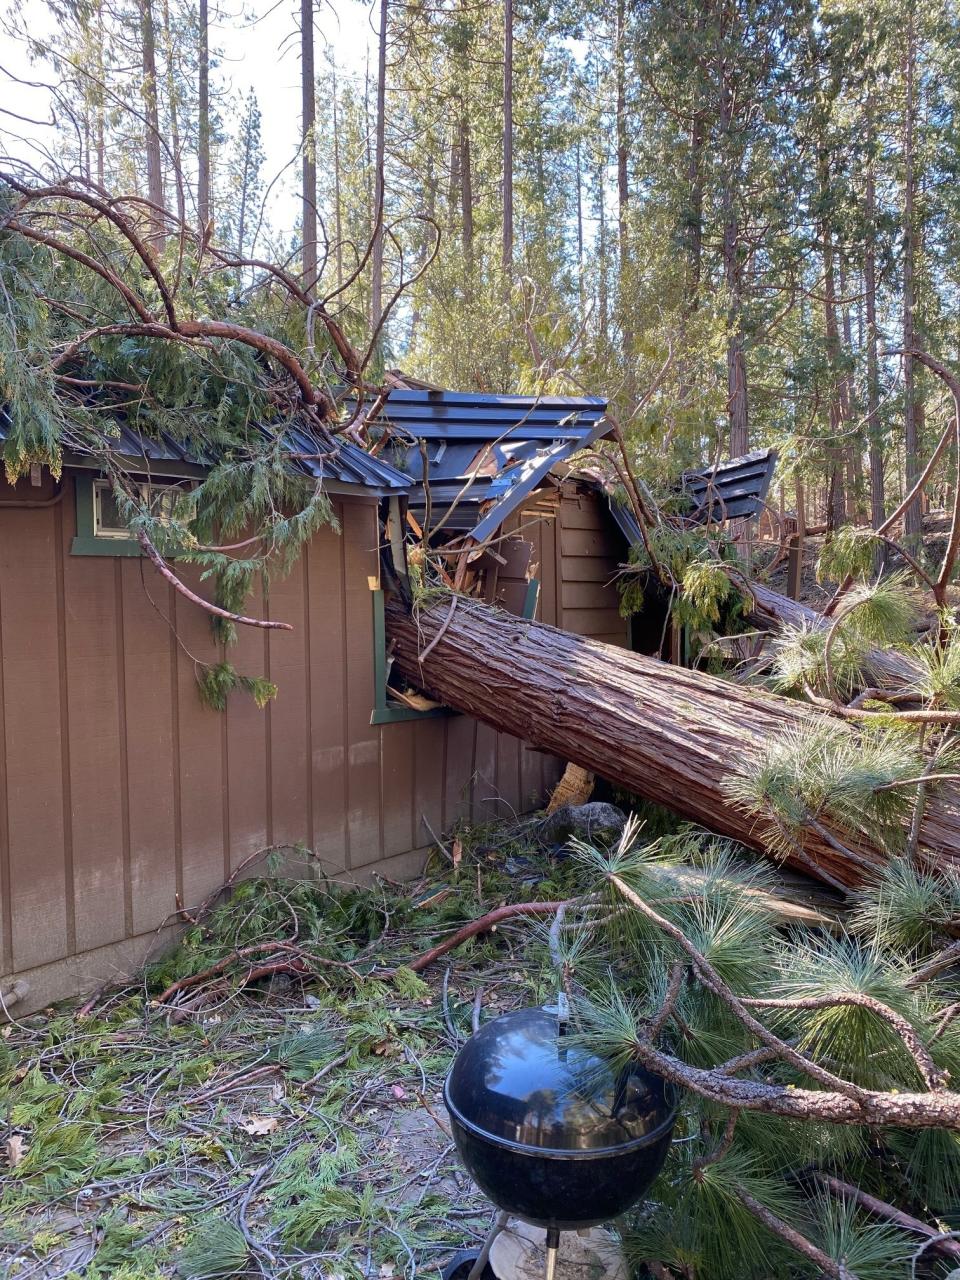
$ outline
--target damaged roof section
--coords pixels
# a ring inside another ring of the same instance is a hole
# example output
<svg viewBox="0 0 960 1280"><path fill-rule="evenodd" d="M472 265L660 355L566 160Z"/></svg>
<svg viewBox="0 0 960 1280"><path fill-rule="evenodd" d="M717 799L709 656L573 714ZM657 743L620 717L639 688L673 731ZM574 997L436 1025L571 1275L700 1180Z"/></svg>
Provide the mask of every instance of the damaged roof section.
<svg viewBox="0 0 960 1280"><path fill-rule="evenodd" d="M775 468L777 455L774 449L759 450L699 471L685 473L678 488L689 498L690 508L683 513L685 519L693 524L721 523L725 520L755 518L762 514ZM608 494L611 514L629 543L639 541L640 533L632 508Z"/></svg>
<svg viewBox="0 0 960 1280"><path fill-rule="evenodd" d="M412 484L408 506L422 525L428 516L431 530L441 525L452 533L468 534L478 543L491 536L553 469L606 434L606 399L585 397L495 395L395 388L370 424L389 428L389 436L381 455L407 473Z"/></svg>
<svg viewBox="0 0 960 1280"><path fill-rule="evenodd" d="M689 495L694 509L685 515L697 523L718 522L725 520L757 517L762 513L774 472L777 455L774 449L764 449L719 463L714 467L686 473L682 481L682 489Z"/></svg>

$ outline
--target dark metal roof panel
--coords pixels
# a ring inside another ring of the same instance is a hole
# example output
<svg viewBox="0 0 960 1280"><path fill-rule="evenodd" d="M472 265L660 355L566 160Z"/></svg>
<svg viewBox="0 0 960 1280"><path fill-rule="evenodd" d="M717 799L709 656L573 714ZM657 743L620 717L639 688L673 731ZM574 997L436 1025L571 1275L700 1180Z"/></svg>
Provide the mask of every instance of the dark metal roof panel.
<svg viewBox="0 0 960 1280"><path fill-rule="evenodd" d="M411 478L385 460L374 457L352 442L338 439L334 447L301 428L287 428L282 439L283 447L290 455L297 455L292 461L309 475L385 495L406 493L412 485ZM114 422L109 428L113 452L133 462L143 459L147 465L146 469L158 475L164 475L164 464L187 465L209 468L216 462L213 456L189 441L178 442L165 433L159 437L147 436L121 423ZM7 415L0 406L0 444L6 439L9 423ZM93 457L93 451L74 449L78 460L85 456ZM265 427L265 438L271 434Z"/></svg>
<svg viewBox="0 0 960 1280"><path fill-rule="evenodd" d="M681 483L696 507L691 517L703 523L709 519L719 520L759 516L765 504L776 463L776 452L772 449L765 449L722 462L716 466L685 474Z"/></svg>
<svg viewBox="0 0 960 1280"><path fill-rule="evenodd" d="M769 449L755 452L701 471L686 473L681 484L694 504L694 510L687 513L687 518L701 524L712 518L716 520L759 517L763 509L776 464L776 451ZM627 541L633 543L640 540L640 531L631 507L608 495L611 514Z"/></svg>
<svg viewBox="0 0 960 1280"><path fill-rule="evenodd" d="M595 397L511 396L397 388L391 391L375 421L394 427L393 457L401 462L413 482L409 503L414 511L425 512L426 502L420 441L426 442L432 518L457 531L469 530L478 542L492 534L553 468L605 434L606 401Z"/></svg>
<svg viewBox="0 0 960 1280"><path fill-rule="evenodd" d="M395 389L390 394L377 418L420 439L493 441L501 437L550 441L566 435L579 435L599 422L606 409L606 401L594 397L510 396Z"/></svg>

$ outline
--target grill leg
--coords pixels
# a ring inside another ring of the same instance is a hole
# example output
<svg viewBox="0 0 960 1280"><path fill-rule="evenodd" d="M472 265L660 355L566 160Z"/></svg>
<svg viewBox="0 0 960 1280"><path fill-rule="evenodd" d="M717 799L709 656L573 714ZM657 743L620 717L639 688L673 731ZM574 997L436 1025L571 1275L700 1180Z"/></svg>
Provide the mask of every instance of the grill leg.
<svg viewBox="0 0 960 1280"><path fill-rule="evenodd" d="M547 1230L546 1243L544 1280L554 1280L560 1241L560 1232L555 1227Z"/></svg>
<svg viewBox="0 0 960 1280"><path fill-rule="evenodd" d="M495 1241L506 1226L510 1215L505 1211L499 1211L493 1226L485 1239L480 1251L466 1280L480 1280L489 1258L490 1252Z"/></svg>

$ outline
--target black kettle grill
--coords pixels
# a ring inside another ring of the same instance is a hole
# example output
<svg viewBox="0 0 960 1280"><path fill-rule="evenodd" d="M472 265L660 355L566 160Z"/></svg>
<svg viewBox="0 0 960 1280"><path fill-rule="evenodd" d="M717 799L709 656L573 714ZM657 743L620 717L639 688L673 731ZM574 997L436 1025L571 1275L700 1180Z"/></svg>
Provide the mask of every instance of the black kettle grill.
<svg viewBox="0 0 960 1280"><path fill-rule="evenodd" d="M557 1007L528 1008L508 1013L488 1023L461 1048L445 1083L444 1098L460 1158L480 1188L502 1212L495 1233L510 1214L547 1230L547 1278L552 1280L561 1230L580 1230L615 1218L640 1200L660 1171L671 1142L677 1112L673 1087L635 1063L618 1074L605 1061L569 1040L564 999Z"/></svg>

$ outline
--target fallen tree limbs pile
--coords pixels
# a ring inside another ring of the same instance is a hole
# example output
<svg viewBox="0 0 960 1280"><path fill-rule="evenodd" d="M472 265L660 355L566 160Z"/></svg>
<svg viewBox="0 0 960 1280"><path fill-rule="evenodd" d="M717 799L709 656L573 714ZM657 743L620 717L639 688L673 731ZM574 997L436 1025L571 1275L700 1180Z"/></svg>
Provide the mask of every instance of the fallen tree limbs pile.
<svg viewBox="0 0 960 1280"><path fill-rule="evenodd" d="M789 731L816 730L826 719L816 708L679 667L498 612L462 597L453 612L444 601L410 615L396 598L387 603L387 627L392 640L395 668L411 683L453 707L538 748L561 756L677 813L763 852L784 847L784 833L772 818L755 817L730 800L729 786ZM788 862L837 886L856 885L887 854L866 831L838 830L821 818L798 834L784 851ZM945 786L927 797L918 849L930 862L960 863L960 796L954 786ZM851 731L831 719L831 732L840 735Z"/></svg>

